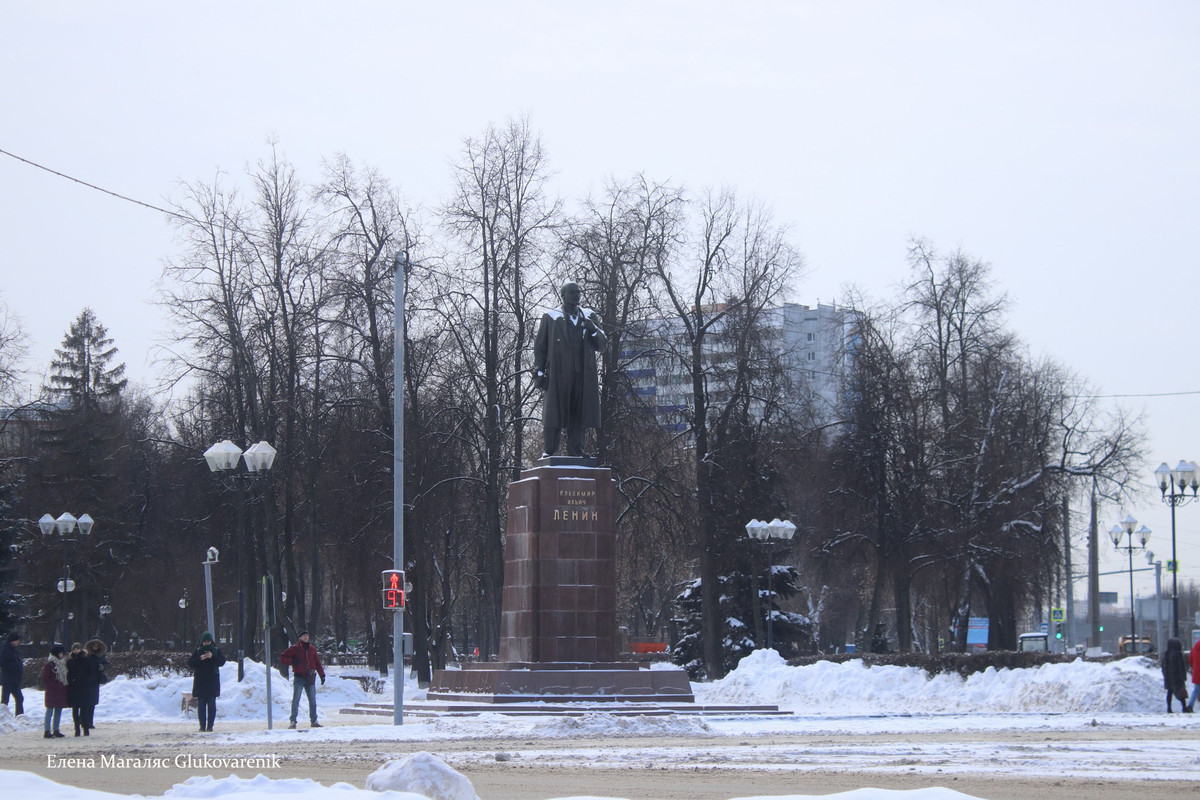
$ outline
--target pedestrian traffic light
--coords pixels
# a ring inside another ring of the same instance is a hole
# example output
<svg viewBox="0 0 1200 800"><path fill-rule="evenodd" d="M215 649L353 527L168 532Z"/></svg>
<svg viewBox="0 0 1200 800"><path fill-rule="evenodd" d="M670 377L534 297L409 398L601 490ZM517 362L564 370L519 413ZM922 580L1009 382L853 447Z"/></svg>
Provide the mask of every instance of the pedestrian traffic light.
<svg viewBox="0 0 1200 800"><path fill-rule="evenodd" d="M1063 639L1063 623L1059 622L1055 624L1055 637L1057 641Z"/></svg>
<svg viewBox="0 0 1200 800"><path fill-rule="evenodd" d="M384 610L399 610L405 607L405 573L401 570L384 570L382 574L383 578L382 597Z"/></svg>

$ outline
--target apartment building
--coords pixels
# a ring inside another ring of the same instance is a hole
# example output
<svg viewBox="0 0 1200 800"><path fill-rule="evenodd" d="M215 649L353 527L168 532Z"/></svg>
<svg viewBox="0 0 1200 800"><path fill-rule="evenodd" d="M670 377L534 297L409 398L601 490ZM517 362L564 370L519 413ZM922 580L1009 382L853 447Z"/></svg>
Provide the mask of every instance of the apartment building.
<svg viewBox="0 0 1200 800"><path fill-rule="evenodd" d="M845 363L852 350L851 316L845 308L819 302L815 307L796 303L785 303L768 311L763 341L778 355L787 375L788 391L795 393L794 399L798 406L808 400L818 424L832 421L841 416ZM669 430L682 432L688 428L687 413L693 401L692 377L684 362L678 355L682 327L678 320L653 320L646 324L644 331L621 355L634 392L653 410L659 424ZM733 359L732 344L717 331L707 340L705 357L708 370L708 391L714 404L720 404L726 397L728 386L724 365ZM719 313L723 308L714 305L709 311Z"/></svg>

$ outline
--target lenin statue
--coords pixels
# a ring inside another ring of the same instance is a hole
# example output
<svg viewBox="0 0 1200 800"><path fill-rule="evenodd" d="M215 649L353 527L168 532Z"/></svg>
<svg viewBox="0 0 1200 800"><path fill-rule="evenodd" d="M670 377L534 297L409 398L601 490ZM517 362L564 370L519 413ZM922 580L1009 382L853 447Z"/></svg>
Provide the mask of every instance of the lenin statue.
<svg viewBox="0 0 1200 800"><path fill-rule="evenodd" d="M599 327L601 320L594 311L579 306L581 291L577 283L567 282L561 288L562 309L549 309L541 318L535 342L534 365L536 385L546 393L543 411L544 443L543 458L554 455L558 448L561 428L567 429L567 456L583 456L584 428L599 428L600 410L596 355L606 344L606 336Z"/></svg>

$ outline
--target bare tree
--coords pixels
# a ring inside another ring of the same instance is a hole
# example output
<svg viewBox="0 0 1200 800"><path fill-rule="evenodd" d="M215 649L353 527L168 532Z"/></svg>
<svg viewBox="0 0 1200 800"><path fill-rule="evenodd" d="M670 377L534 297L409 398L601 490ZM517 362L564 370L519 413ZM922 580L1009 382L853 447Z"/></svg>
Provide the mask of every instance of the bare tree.
<svg viewBox="0 0 1200 800"><path fill-rule="evenodd" d="M305 492L306 422L320 422L308 414L310 386L319 393L324 330L319 322L329 284L323 279L324 257L321 229L308 220L311 205L304 187L272 141L270 156L246 175L252 190L246 203L220 184L188 186L177 216L187 243L183 255L164 269L162 298L178 322L171 360L176 378L190 374L201 379L199 401L207 406L210 427L201 436L226 437L245 443L269 439L282 454L261 494L263 504L258 523L243 528L247 554L288 593L285 614L294 626L305 626L314 592L313 578L320 584L321 562L310 563L307 578L297 554L299 531L298 514L304 503L316 501ZM245 569L247 581L260 571Z"/></svg>
<svg viewBox="0 0 1200 800"><path fill-rule="evenodd" d="M1004 298L992 290L989 265L959 253L941 259L926 242L917 241L910 252L913 279L895 307L858 312L855 330L848 432L833 444L841 478L832 508L834 533L823 541L824 550L859 559L872 589L860 608L856 630L857 644L879 643L890 627L901 650L913 649L916 608L927 617L924 631L956 630L955 648L965 649L972 607L986 607L994 646L1014 646L1021 615L1029 606L1045 602L1047 586L1061 560L1062 501L1079 477L1102 481L1118 493L1127 482L1129 465L1138 452L1136 423L1120 415L1107 419L1072 390L1072 379L1056 364L1032 362L1003 320ZM882 619L884 597L890 592L894 617Z"/></svg>
<svg viewBox="0 0 1200 800"><path fill-rule="evenodd" d="M724 628L719 585L730 532L719 528L718 487L724 437L760 375L740 337L752 336L752 330L762 325L769 308L778 301L801 267L801 259L761 205L740 203L731 191L708 194L700 205L696 232L691 240L691 251L678 262L655 264L655 288L661 303L662 325L655 338L666 346L669 358L690 383L689 402L685 414L692 451L695 507L691 509L696 528L700 578L703 666L709 678L720 678L725 672L721 642ZM732 346L733 358L726 357Z"/></svg>
<svg viewBox="0 0 1200 800"><path fill-rule="evenodd" d="M19 320L2 300L0 300L0 397L8 396L15 387L19 379L19 368L28 351L27 337Z"/></svg>
<svg viewBox="0 0 1200 800"><path fill-rule="evenodd" d="M545 296L543 254L545 233L555 225L560 205L545 194L548 168L540 141L530 130L527 121L513 122L502 129L489 127L480 138L465 140L462 159L456 166L455 194L443 213L446 224L463 245L457 277L448 281L443 308L444 322L453 337L463 366L473 412L481 478L484 484L481 551L482 585L487 621L481 643L486 648L499 648L500 591L503 583L503 509L507 476L518 477L523 460L524 426L531 399L532 382L525 379L533 330L530 321L540 298Z"/></svg>
<svg viewBox="0 0 1200 800"><path fill-rule="evenodd" d="M597 452L602 463L611 464L614 433L635 407L628 369L634 358L625 351L654 313L654 305L650 302L651 284L655 274L673 256L681 240L685 208L681 189L651 182L639 175L624 183L609 182L601 198L586 201L581 215L563 226L561 271L570 271L583 288L587 304L599 313L605 328L608 343L601 356L601 427L597 433Z"/></svg>
<svg viewBox="0 0 1200 800"><path fill-rule="evenodd" d="M600 313L608 341L601 355L601 425L597 433L596 451L601 463L613 469L620 505L616 511L618 535L618 595L625 626L634 636L664 636L672 613L676 587L690 576L691 544L681 517L675 512L679 498L689 494L686 464L675 437L658 425L653 397L639 396L635 376L646 329L658 311L650 296L656 271L679 254L687 211L682 189L638 175L621 182L610 180L599 198L589 198L562 229L558 273L581 283L587 305Z"/></svg>

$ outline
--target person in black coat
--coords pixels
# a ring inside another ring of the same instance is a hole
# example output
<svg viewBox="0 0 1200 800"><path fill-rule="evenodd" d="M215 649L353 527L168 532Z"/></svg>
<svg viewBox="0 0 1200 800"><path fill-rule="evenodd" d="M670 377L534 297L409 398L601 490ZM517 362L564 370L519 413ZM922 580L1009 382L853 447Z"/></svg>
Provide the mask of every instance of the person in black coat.
<svg viewBox="0 0 1200 800"><path fill-rule="evenodd" d="M94 719L95 707L100 703L100 686L108 682L107 670L109 663L106 657L107 647L104 642L98 639L93 639L88 641L84 647L88 659L93 667L88 687L87 703L83 708L85 716L87 729L95 729Z"/></svg>
<svg viewBox="0 0 1200 800"><path fill-rule="evenodd" d="M0 648L0 683L2 687L0 691L1 702L6 706L11 695L15 702L15 715L20 717L24 712L23 704L24 700L21 686L23 678L23 662L17 649L21 643L21 636L16 633L10 633L6 638L5 642Z"/></svg>
<svg viewBox="0 0 1200 800"><path fill-rule="evenodd" d="M216 713L216 698L220 696L220 679L219 668L226 663L226 656L215 644L211 632L206 631L201 635L200 644L189 660L189 665L194 671L192 694L197 701L197 709L200 731L212 731Z"/></svg>
<svg viewBox="0 0 1200 800"><path fill-rule="evenodd" d="M1166 648L1162 655L1160 665L1167 694L1167 712L1172 714L1173 699L1178 698L1183 712L1190 712L1190 707L1187 703L1186 681L1187 677L1187 664L1184 658L1181 641L1177 638L1171 637L1167 642Z"/></svg>
<svg viewBox="0 0 1200 800"><path fill-rule="evenodd" d="M72 645L70 654L67 659L68 682L67 687L67 701L72 710L75 736L90 735L90 727L86 722L86 709L91 700L91 686L94 680L94 668L81 643L76 642Z"/></svg>

